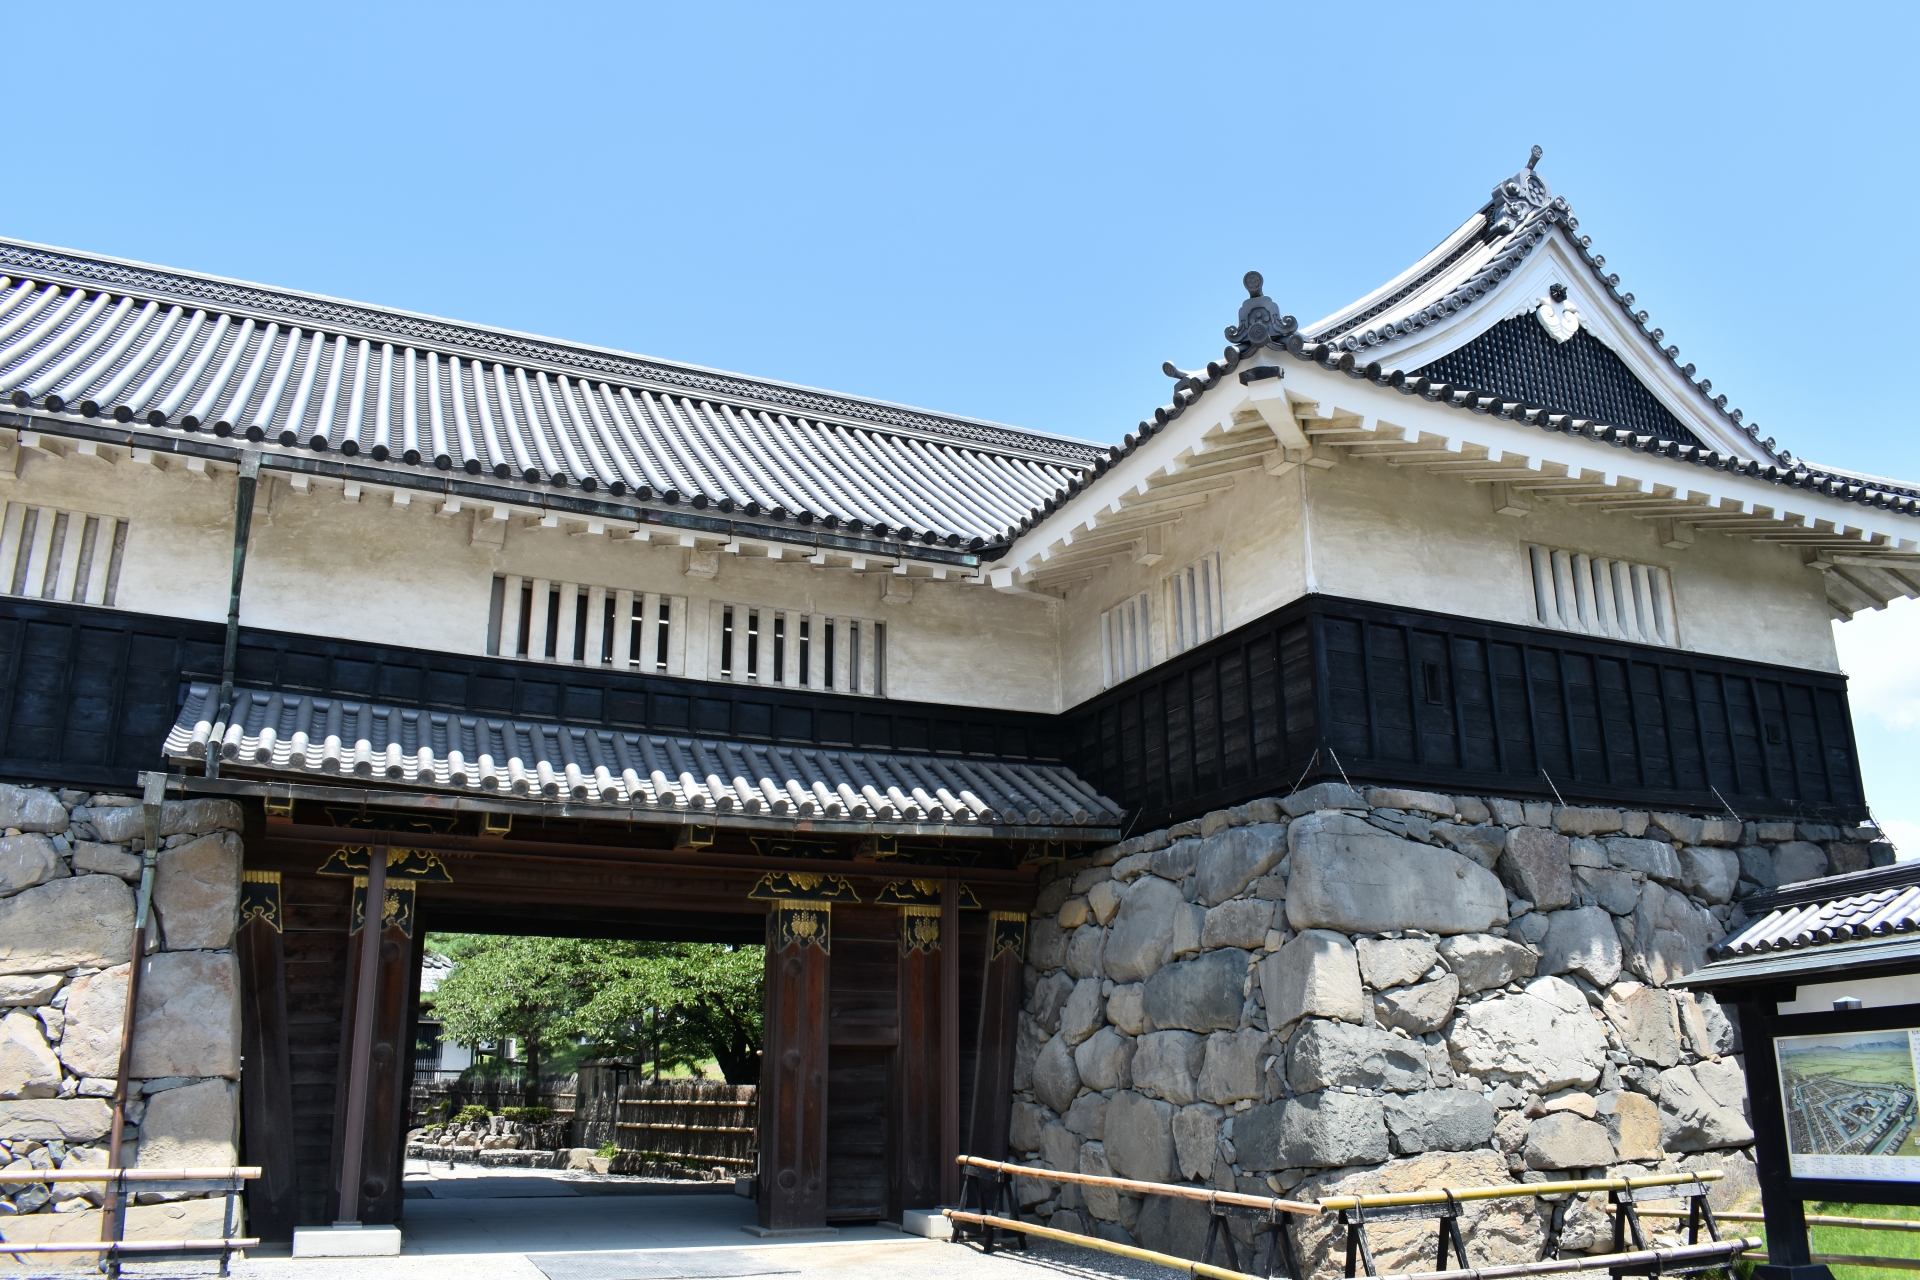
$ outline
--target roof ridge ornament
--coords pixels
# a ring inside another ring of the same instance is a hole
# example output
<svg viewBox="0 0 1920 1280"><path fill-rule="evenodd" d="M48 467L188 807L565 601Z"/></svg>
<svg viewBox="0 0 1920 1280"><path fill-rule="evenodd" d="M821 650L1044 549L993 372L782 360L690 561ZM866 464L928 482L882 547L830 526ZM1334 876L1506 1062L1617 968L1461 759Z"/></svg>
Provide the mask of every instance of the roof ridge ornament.
<svg viewBox="0 0 1920 1280"><path fill-rule="evenodd" d="M1550 286L1547 294L1537 298L1535 314L1541 325L1557 344L1564 344L1580 330L1582 319L1576 308L1568 299L1568 290L1565 285L1557 282Z"/></svg>
<svg viewBox="0 0 1920 1280"><path fill-rule="evenodd" d="M1293 316L1280 314L1279 306L1263 293L1264 281L1260 271L1248 271L1243 278L1243 284L1250 297L1240 305L1237 325L1226 327L1225 334L1228 341L1240 346L1278 345L1297 330L1297 321Z"/></svg>
<svg viewBox="0 0 1920 1280"><path fill-rule="evenodd" d="M1534 145L1525 168L1494 187L1488 209L1489 217L1488 238L1510 234L1535 212L1554 206L1556 202L1547 183L1535 170L1544 153L1542 146Z"/></svg>

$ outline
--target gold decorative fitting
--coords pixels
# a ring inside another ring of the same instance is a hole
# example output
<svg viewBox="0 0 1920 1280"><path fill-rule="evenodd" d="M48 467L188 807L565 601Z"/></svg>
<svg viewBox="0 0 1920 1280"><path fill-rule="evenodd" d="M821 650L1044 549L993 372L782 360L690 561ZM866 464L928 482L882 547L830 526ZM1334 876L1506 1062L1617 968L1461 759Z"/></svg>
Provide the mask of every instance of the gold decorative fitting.
<svg viewBox="0 0 1920 1280"><path fill-rule="evenodd" d="M886 859L895 858L900 855L898 835L871 835L863 843L861 852L864 857L876 859Z"/></svg>
<svg viewBox="0 0 1920 1280"><path fill-rule="evenodd" d="M437 854L431 851L390 847L387 851L388 877L393 878L450 884L452 878ZM370 848L366 846L343 846L333 851L323 862L316 872L322 875L365 875L370 866Z"/></svg>
<svg viewBox="0 0 1920 1280"><path fill-rule="evenodd" d="M874 900L876 904L897 905L938 905L941 901L943 881L938 878L888 881L876 895ZM972 889L963 882L957 885L960 910L981 910L982 905Z"/></svg>
<svg viewBox="0 0 1920 1280"><path fill-rule="evenodd" d="M388 884L385 891L381 925L382 930L399 927L407 938L413 937L416 892L413 882L402 881ZM359 934L365 922L368 882L365 876L356 876L353 883L350 934Z"/></svg>
<svg viewBox="0 0 1920 1280"><path fill-rule="evenodd" d="M283 921L281 897L281 873L273 871L243 871L242 878L239 915L241 928L257 918L278 932L283 932Z"/></svg>
<svg viewBox="0 0 1920 1280"><path fill-rule="evenodd" d="M714 827L710 824L684 824L679 829L675 848L709 849L714 844Z"/></svg>
<svg viewBox="0 0 1920 1280"><path fill-rule="evenodd" d="M484 811L480 816L480 829L483 836L504 836L510 832L514 816L509 813L498 814Z"/></svg>
<svg viewBox="0 0 1920 1280"><path fill-rule="evenodd" d="M1023 912L994 911L989 914L990 940L988 959L990 963L1007 954L1013 955L1016 960L1024 959L1028 918Z"/></svg>
<svg viewBox="0 0 1920 1280"><path fill-rule="evenodd" d="M920 952L931 952L939 949L941 930L941 911L938 907L903 906L900 917L900 952L903 957Z"/></svg>
<svg viewBox="0 0 1920 1280"><path fill-rule="evenodd" d="M768 945L777 951L792 947L803 948L811 946L830 954L831 944L831 904L821 902L801 902L788 900L776 902L768 920Z"/></svg>
<svg viewBox="0 0 1920 1280"><path fill-rule="evenodd" d="M277 798L269 792L263 799L264 812L268 819L274 821L291 821L293 810L293 797L290 790L286 796Z"/></svg>
<svg viewBox="0 0 1920 1280"><path fill-rule="evenodd" d="M832 841L815 840L786 837L756 837L749 837L757 854L761 856L802 859L836 859L840 857L839 845Z"/></svg>
<svg viewBox="0 0 1920 1280"><path fill-rule="evenodd" d="M862 900L845 877L811 872L771 872L762 876L749 893L749 899L759 900L857 904Z"/></svg>

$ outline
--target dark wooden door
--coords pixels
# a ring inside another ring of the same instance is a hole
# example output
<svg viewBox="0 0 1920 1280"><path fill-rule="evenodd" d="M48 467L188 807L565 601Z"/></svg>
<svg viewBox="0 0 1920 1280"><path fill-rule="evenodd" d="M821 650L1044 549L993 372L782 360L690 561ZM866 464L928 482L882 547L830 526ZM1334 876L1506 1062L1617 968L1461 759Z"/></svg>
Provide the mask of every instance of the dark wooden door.
<svg viewBox="0 0 1920 1280"><path fill-rule="evenodd" d="M889 1073L892 1048L868 1045L834 1045L829 1050L828 1116L826 1161L828 1222L878 1221L889 1216L888 1128L886 1106L890 1091Z"/></svg>

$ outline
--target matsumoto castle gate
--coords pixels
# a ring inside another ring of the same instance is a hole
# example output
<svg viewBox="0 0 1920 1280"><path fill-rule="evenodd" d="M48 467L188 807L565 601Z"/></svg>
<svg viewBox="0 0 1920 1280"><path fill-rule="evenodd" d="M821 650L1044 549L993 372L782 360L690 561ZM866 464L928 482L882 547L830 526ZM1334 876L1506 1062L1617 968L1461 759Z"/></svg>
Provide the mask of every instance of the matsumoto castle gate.
<svg viewBox="0 0 1920 1280"><path fill-rule="evenodd" d="M1890 863L1867 812L1830 622L1920 591L1920 499L1913 488L1804 464L1753 425L1669 346L1530 163L1410 271L1325 321L1297 325L1252 273L1219 359L1172 375L1172 396L1116 448L638 356L57 249L0 241L0 779L0 988L9 1007L0 1142L263 1167L247 1198L251 1231L396 1219L421 948L427 930L766 943L757 1213L770 1230L884 1218L956 1199L961 1152L1227 1188L1310 1188L1337 1176L1413 1180L1710 1160L1753 1183L1737 1035L1712 999L1674 986L1778 884ZM1076 1230L1167 1242L1174 1225L1054 1187L1035 1208ZM147 845L156 863L130 1042L120 1036ZM10 1243L90 1211L60 1201L0 1220Z"/></svg>

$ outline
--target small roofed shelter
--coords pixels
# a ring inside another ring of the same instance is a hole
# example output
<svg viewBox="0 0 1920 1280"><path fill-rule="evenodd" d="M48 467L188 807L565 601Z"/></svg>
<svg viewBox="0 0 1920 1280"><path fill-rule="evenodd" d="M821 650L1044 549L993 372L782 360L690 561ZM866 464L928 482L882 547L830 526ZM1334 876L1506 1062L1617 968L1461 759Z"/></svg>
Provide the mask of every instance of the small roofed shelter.
<svg viewBox="0 0 1920 1280"><path fill-rule="evenodd" d="M1738 1009L1770 1259L1755 1275L1780 1280L1831 1277L1827 1267L1811 1262L1803 1204L1807 1200L1920 1206L1920 861L1788 885L1746 903L1752 921L1716 947L1712 962L1674 984L1713 995Z"/></svg>

